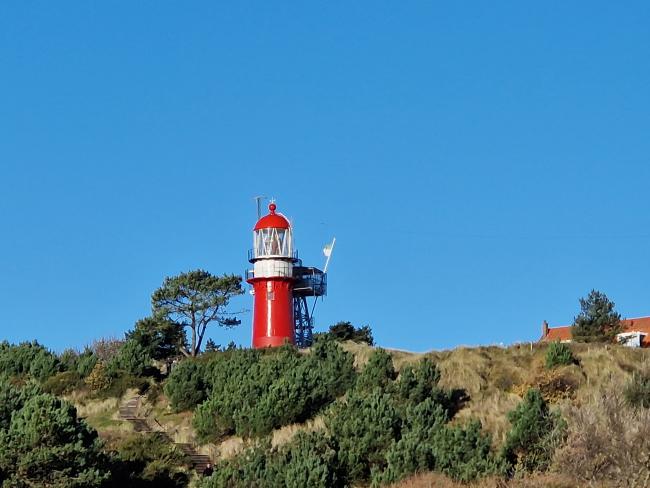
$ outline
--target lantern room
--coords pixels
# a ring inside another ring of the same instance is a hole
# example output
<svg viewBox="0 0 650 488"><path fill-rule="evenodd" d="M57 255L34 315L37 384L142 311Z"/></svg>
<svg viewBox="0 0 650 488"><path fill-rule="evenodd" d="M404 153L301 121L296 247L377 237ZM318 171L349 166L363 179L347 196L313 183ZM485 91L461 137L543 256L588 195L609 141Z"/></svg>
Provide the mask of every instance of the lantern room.
<svg viewBox="0 0 650 488"><path fill-rule="evenodd" d="M254 228L253 259L274 258L293 258L292 235L291 227L289 221L281 214L275 212L276 208L276 204L272 203L269 206L270 213L259 220Z"/></svg>

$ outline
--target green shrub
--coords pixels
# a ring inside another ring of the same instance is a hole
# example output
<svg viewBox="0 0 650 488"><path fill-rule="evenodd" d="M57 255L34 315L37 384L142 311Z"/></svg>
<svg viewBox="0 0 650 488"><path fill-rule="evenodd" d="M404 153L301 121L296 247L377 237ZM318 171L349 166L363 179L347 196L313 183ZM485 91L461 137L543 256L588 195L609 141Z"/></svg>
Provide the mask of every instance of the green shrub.
<svg viewBox="0 0 650 488"><path fill-rule="evenodd" d="M307 356L300 353L293 346L286 346L262 353L245 350L235 350L214 354L205 365L205 383L209 383L210 398L197 408L193 422L200 439L207 441L215 441L234 433L247 437L257 437L267 435L274 429L288 424L308 420L343 393L354 383L353 357L333 341L320 341Z"/></svg>
<svg viewBox="0 0 650 488"><path fill-rule="evenodd" d="M57 356L42 346L36 341L31 342L24 342L17 345L11 345L5 341L0 344L0 372L10 376L18 376L25 375L38 380L43 381L52 376L61 370L61 366Z"/></svg>
<svg viewBox="0 0 650 488"><path fill-rule="evenodd" d="M467 482L481 476L504 473L505 467L503 462L491 453L491 437L483 432L479 421L472 421L467 427L456 426L452 427L447 426L434 437L435 469L457 480Z"/></svg>
<svg viewBox="0 0 650 488"><path fill-rule="evenodd" d="M336 402L326 420L328 429L338 446L339 463L351 482L368 479L372 470L383 471L386 466L386 451L399 436L401 420L390 396L378 387L369 393L354 390L349 393L345 402Z"/></svg>
<svg viewBox="0 0 650 488"><path fill-rule="evenodd" d="M447 425L447 412L443 406L431 397L419 403L408 407L401 428L401 438L393 442L386 453L387 464L383 471L375 470L372 474L373 485L392 483L421 471L439 471L459 481L470 481L478 477L504 473L504 463L491 452L491 437L482 431L480 423L476 421L465 427L457 426L451 427Z"/></svg>
<svg viewBox="0 0 650 488"><path fill-rule="evenodd" d="M97 363L98 359L90 349L86 349L85 351L78 356L76 364L76 370L82 378L86 378L91 372Z"/></svg>
<svg viewBox="0 0 650 488"><path fill-rule="evenodd" d="M397 376L393 363L391 355L382 349L376 349L370 356L368 362L359 375L357 381L357 388L364 390L369 391L377 387L384 389L388 388L393 382Z"/></svg>
<svg viewBox="0 0 650 488"><path fill-rule="evenodd" d="M153 433L146 435L136 434L119 443L115 448L113 455L111 487L150 488L179 488L188 486L189 478L186 472L191 466L191 459L172 443L168 437L160 433Z"/></svg>
<svg viewBox="0 0 650 488"><path fill-rule="evenodd" d="M330 327L328 333L323 333L315 334L314 338L317 341L325 339L332 339L338 341L345 341L349 340L359 343L364 343L371 346L374 345L374 340L371 329L368 325L356 329L351 323L346 321L347 322L339 322L331 326Z"/></svg>
<svg viewBox="0 0 650 488"><path fill-rule="evenodd" d="M450 416L453 408L453 403L452 392L441 389L438 385L440 378L440 373L436 365L430 359L425 357L418 362L415 366L411 365L405 366L401 371L398 380L395 384L398 396L401 400L411 404L417 404L429 398L433 399L435 404L440 404L444 409L447 415Z"/></svg>
<svg viewBox="0 0 650 488"><path fill-rule="evenodd" d="M50 393L56 396L62 396L71 392L84 386L84 382L80 375L75 371L65 371L49 378L43 384L43 389L46 393Z"/></svg>
<svg viewBox="0 0 650 488"><path fill-rule="evenodd" d="M645 408L650 408L650 376L646 374L641 374L635 373L626 384L623 390L624 398L629 405L636 408L640 407Z"/></svg>
<svg viewBox="0 0 650 488"><path fill-rule="evenodd" d="M108 370L111 375L116 375L122 372L135 376L143 376L147 367L151 364L152 360L148 351L135 340L131 339L124 342L119 349L117 354L107 365Z"/></svg>
<svg viewBox="0 0 650 488"><path fill-rule="evenodd" d="M238 488L260 487L271 488L299 487L312 488L330 487L335 488L343 486L338 470L336 451L329 438L319 432L306 433L300 431L291 442L279 448L271 449L268 443L263 443L245 451L237 457L220 463L215 466L214 474L199 485L203 488L221 487Z"/></svg>
<svg viewBox="0 0 650 488"><path fill-rule="evenodd" d="M127 390L132 389L136 389L139 394L145 394L150 386L150 381L146 378L135 376L128 374L121 374L110 379L109 385L105 388L96 392L96 397L101 399L106 398L120 398L126 394Z"/></svg>
<svg viewBox="0 0 650 488"><path fill-rule="evenodd" d="M165 392L169 399L172 408L175 412L192 409L207 398L207 388L204 379L204 365L197 360L187 359L174 366L168 379L165 385Z"/></svg>
<svg viewBox="0 0 650 488"><path fill-rule="evenodd" d="M545 357L546 363L546 368L549 369L559 366L575 364L576 360L568 344L559 342L551 342L547 348Z"/></svg>
<svg viewBox="0 0 650 488"><path fill-rule="evenodd" d="M110 476L106 465L106 459L101 450L102 445L96 433L77 417L75 407L52 395L41 392L32 386L19 390L0 385L0 412L9 406L14 410L9 418L0 415L0 419L4 420L0 428L0 475L6 479L3 486L19 487L38 486L82 488L100 487Z"/></svg>
<svg viewBox="0 0 650 488"><path fill-rule="evenodd" d="M512 411L507 415L512 427L507 435L503 450L503 456L516 472L526 472L545 471L549 466L555 451L565 437L566 423L557 412L550 411L547 403L538 389L529 389L523 401Z"/></svg>
<svg viewBox="0 0 650 488"><path fill-rule="evenodd" d="M135 324L134 329L126 333L126 339L136 341L153 359L160 360L180 355L181 347L186 346L186 335L183 327L164 318L153 316L138 320Z"/></svg>

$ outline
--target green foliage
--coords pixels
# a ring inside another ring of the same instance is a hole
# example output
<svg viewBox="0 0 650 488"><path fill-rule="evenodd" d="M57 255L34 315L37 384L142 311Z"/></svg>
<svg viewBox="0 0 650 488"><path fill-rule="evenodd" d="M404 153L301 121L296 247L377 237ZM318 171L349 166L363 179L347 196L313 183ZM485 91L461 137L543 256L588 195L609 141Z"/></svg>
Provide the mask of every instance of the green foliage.
<svg viewBox="0 0 650 488"><path fill-rule="evenodd" d="M482 432L480 422L474 421L465 427L459 426L450 427L447 423L447 413L443 405L432 398L428 398L419 403L408 407L404 416L401 429L401 439L393 441L386 453L386 466L383 471L375 470L372 475L373 485L392 483L421 471L440 471L459 481L467 481L490 474L500 474L504 472L503 462L491 453L491 437Z"/></svg>
<svg viewBox="0 0 650 488"><path fill-rule="evenodd" d="M86 348L81 354L72 349L66 349L59 357L60 369L65 372L76 373L82 378L88 376L94 367L98 359L97 357L90 348Z"/></svg>
<svg viewBox="0 0 650 488"><path fill-rule="evenodd" d="M386 466L386 450L400 434L400 418L390 396L378 387L368 393L353 389L349 394L346 401L335 404L325 421L329 431L338 444L339 461L350 481L364 480L368 478L372 470L382 471Z"/></svg>
<svg viewBox="0 0 650 488"><path fill-rule="evenodd" d="M556 448L564 438L566 430L566 423L558 413L550 411L547 403L538 389L530 389L520 404L507 415L512 427L507 435L503 450L503 456L516 472L526 472L545 471L549 466Z"/></svg>
<svg viewBox="0 0 650 488"><path fill-rule="evenodd" d="M123 373L111 378L109 385L105 388L96 392L95 393L95 397L100 399L104 398L120 398L126 394L127 390L132 389L136 389L139 394L143 394L148 391L150 384L149 379L131 375L127 373Z"/></svg>
<svg viewBox="0 0 650 488"><path fill-rule="evenodd" d="M551 342L548 347L545 355L546 367L548 370L558 366L576 364L576 359L571 350L570 346L565 343L555 342Z"/></svg>
<svg viewBox="0 0 650 488"><path fill-rule="evenodd" d="M273 488L298 487L313 488L330 487L335 488L343 486L337 468L336 451L329 438L320 432L310 433L299 432L289 444L271 450L268 445L263 443L230 460L219 463L215 467L214 474L200 485L203 488L223 487L234 488L264 487Z"/></svg>
<svg viewBox="0 0 650 488"><path fill-rule="evenodd" d="M165 385L165 393L169 399L173 410L176 411L190 410L207 398L207 386L204 380L205 372L205 365L195 360L185 360L174 366L168 379Z"/></svg>
<svg viewBox="0 0 650 488"><path fill-rule="evenodd" d="M382 349L375 349L372 353L367 364L362 371L357 380L357 388L369 391L377 387L384 389L391 385L397 376L393 363L391 355Z"/></svg>
<svg viewBox="0 0 650 488"><path fill-rule="evenodd" d="M641 374L635 373L632 377L626 384L624 387L623 392L625 400L630 406L637 408L639 407L644 408L650 408L650 375L646 374Z"/></svg>
<svg viewBox="0 0 650 488"><path fill-rule="evenodd" d="M444 409L448 417L454 408L452 394L452 392L441 389L438 385L440 378L440 373L436 365L430 359L425 357L418 362L415 367L410 365L405 366L400 373L398 381L396 383L398 397L411 404L417 404L431 398L436 404L440 404Z"/></svg>
<svg viewBox="0 0 650 488"><path fill-rule="evenodd" d="M43 389L46 393L50 393L57 396L61 396L70 393L76 389L80 388L85 384L78 372L73 370L74 371L66 371L55 375L47 379L43 384Z"/></svg>
<svg viewBox="0 0 650 488"><path fill-rule="evenodd" d="M179 488L187 486L189 480L187 474L183 471L191 467L191 460L164 435L159 433L144 435L135 434L119 444L113 454L111 487L150 488Z"/></svg>
<svg viewBox="0 0 650 488"><path fill-rule="evenodd" d="M581 312L574 320L572 328L572 336L575 341L584 342L611 342L621 330L620 315L614 310L615 304L604 294L596 290L592 290L587 297L580 299Z"/></svg>
<svg viewBox="0 0 650 488"><path fill-rule="evenodd" d="M88 348L76 358L76 370L79 375L83 378L87 377L91 372L97 363L98 359L96 355Z"/></svg>
<svg viewBox="0 0 650 488"><path fill-rule="evenodd" d="M35 341L31 342L24 342L17 345L12 345L5 341L0 344L0 372L10 376L20 376L24 375L38 380L43 381L52 376L61 370L61 366L57 356Z"/></svg>
<svg viewBox="0 0 650 488"><path fill-rule="evenodd" d="M197 408L193 422L199 437L204 440L217 440L224 436L236 433L248 437L264 436L280 426L307 420L346 391L354 381L353 358L332 341L323 341L316 344L309 355L301 355L293 346L284 346L275 350L262 353L258 351L236 350L213 355L207 364L204 382L210 391L209 399Z"/></svg>
<svg viewBox="0 0 650 488"><path fill-rule="evenodd" d="M211 338L209 338L206 343L205 349L205 353L216 352L220 350L220 345L216 344Z"/></svg>
<svg viewBox="0 0 650 488"><path fill-rule="evenodd" d="M505 467L503 462L491 453L491 436L482 432L480 421L472 421L468 426L464 427L457 426L453 427L445 426L434 439L434 452L436 463L436 469L455 479L462 481L469 481L481 476L492 474L503 474Z"/></svg>
<svg viewBox="0 0 650 488"><path fill-rule="evenodd" d="M372 475L373 485L392 483L419 471L433 470L436 466L432 440L448 420L443 407L431 399L427 399L422 402L408 407L403 418L401 438L393 440L386 452L386 465L383 470L375 469Z"/></svg>
<svg viewBox="0 0 650 488"><path fill-rule="evenodd" d="M10 417L0 416L3 420L0 426L0 478L5 478L3 486L45 486L61 488L78 487L100 487L110 476L105 467L105 459L101 451L101 444L96 433L77 417L75 408L64 401L49 394L43 393L33 386L20 390L4 385L0 387L0 412L12 411Z"/></svg>
<svg viewBox="0 0 650 488"><path fill-rule="evenodd" d="M129 339L122 345L115 356L107 365L108 373L115 376L122 372L135 376L143 376L147 367L150 365L152 360L147 349L144 348L140 343L133 339Z"/></svg>
<svg viewBox="0 0 650 488"><path fill-rule="evenodd" d="M214 322L222 326L234 326L240 323L227 312L226 308L231 298L243 293L241 285L241 277L233 275L214 276L207 271L195 270L172 277L166 278L161 287L152 294L152 309L155 316L168 321L179 327L188 327L191 332L191 343L188 350L183 344L179 349L185 354L191 356L197 356L200 351L203 338L208 324Z"/></svg>
<svg viewBox="0 0 650 488"><path fill-rule="evenodd" d="M354 327L351 322L345 322L341 321L329 327L329 332L322 334L318 334L314 337L318 340L324 337L340 341L348 341L348 340L359 343L364 343L371 346L374 345L374 340L371 329L368 325L358 328Z"/></svg>
<svg viewBox="0 0 650 488"><path fill-rule="evenodd" d="M186 338L184 329L171 321L161 317L155 316L140 319L136 322L133 330L126 333L127 340L133 340L146 350L149 355L156 360L161 360L179 355L182 347L186 346Z"/></svg>

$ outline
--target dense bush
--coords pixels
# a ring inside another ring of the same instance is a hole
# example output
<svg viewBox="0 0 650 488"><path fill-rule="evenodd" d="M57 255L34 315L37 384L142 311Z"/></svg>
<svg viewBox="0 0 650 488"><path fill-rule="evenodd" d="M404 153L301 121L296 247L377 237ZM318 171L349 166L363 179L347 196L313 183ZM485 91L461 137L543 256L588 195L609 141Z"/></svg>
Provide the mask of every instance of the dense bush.
<svg viewBox="0 0 650 488"><path fill-rule="evenodd" d="M368 325L356 329L350 322L339 322L329 327L328 333L323 333L315 334L316 341L323 339L331 339L339 341L348 341L348 340L359 343L364 343L371 346L374 345L374 340L371 329Z"/></svg>
<svg viewBox="0 0 650 488"><path fill-rule="evenodd" d="M134 341L140 345L153 359L160 360L180 355L180 350L186 343L186 335L183 327L168 320L162 317L153 316L138 320L135 324L134 329L126 333L126 339Z"/></svg>
<svg viewBox="0 0 650 488"><path fill-rule="evenodd" d="M83 353L79 354L76 360L76 370L79 375L83 378L87 377L92 371L98 361L98 357L93 353L91 349L86 349Z"/></svg>
<svg viewBox="0 0 650 488"><path fill-rule="evenodd" d="M397 376L390 354L382 349L375 349L372 353L367 364L359 375L357 382L357 388L369 391L377 387L385 390L388 386L393 384L393 382Z"/></svg>
<svg viewBox="0 0 650 488"><path fill-rule="evenodd" d="M545 360L547 370L559 366L575 364L576 360L568 344L559 342L551 342L546 351Z"/></svg>
<svg viewBox="0 0 650 488"><path fill-rule="evenodd" d="M0 344L0 372L10 376L19 376L23 375L31 377L40 381L43 381L52 376L61 370L61 365L57 356L35 341L31 342L24 342L17 345L12 345L5 341Z"/></svg>
<svg viewBox="0 0 650 488"><path fill-rule="evenodd" d="M263 443L230 460L224 461L216 465L213 476L201 482L201 488L215 488L219 487L240 488L260 487L269 488L302 487L309 488L331 487L335 488L343 486L338 470L336 450L330 439L320 432L305 433L300 431L290 443L279 448L271 449L268 443Z"/></svg>
<svg viewBox="0 0 650 488"><path fill-rule="evenodd" d="M77 417L75 408L64 401L41 391L32 385L20 390L14 388L6 384L0 384L0 458L0 482L4 481L3 486L14 487L45 486L62 488L75 487L99 487L110 477L106 466L106 460L101 451L101 444L96 433ZM13 412L6 417L7 412Z"/></svg>
<svg viewBox="0 0 650 488"><path fill-rule="evenodd" d="M47 379L43 384L43 389L46 393L50 393L57 396L61 396L70 393L75 390L80 388L84 385L84 381L77 371L66 371L55 375Z"/></svg>
<svg viewBox="0 0 650 488"><path fill-rule="evenodd" d="M650 375L635 373L625 385L623 391L624 397L628 405L635 407L650 408Z"/></svg>
<svg viewBox="0 0 650 488"><path fill-rule="evenodd" d="M172 407L175 411L179 411L192 409L206 398L207 394L207 386L204 380L205 370L205 364L196 360L186 360L173 367L169 378L165 386L165 392L169 399Z"/></svg>
<svg viewBox="0 0 650 488"><path fill-rule="evenodd" d="M192 466L190 459L164 435L159 433L144 435L136 434L123 440L115 448L111 465L112 477L108 486L118 488L126 487L133 488L179 488L187 486L189 478L185 471Z"/></svg>
<svg viewBox="0 0 650 488"><path fill-rule="evenodd" d="M351 481L355 481L368 479L372 470L383 471L386 466L386 452L395 439L399 439L401 424L399 414L390 395L383 392L379 387L368 393L357 390L351 391L348 395L346 401L337 403L327 417L326 422L329 431L337 443L339 449L338 453L340 465Z"/></svg>
<svg viewBox="0 0 650 488"><path fill-rule="evenodd" d="M312 417L321 409L346 391L354 381L353 358L334 342L325 340L318 343L309 355L302 355L292 346L286 346L264 353L241 350L215 354L210 362L205 366L206 376L203 381L209 385L210 398L198 407L194 419L194 425L201 440L215 440L233 433L249 437L266 435L274 429L291 423L300 422ZM170 390L174 391L176 387L169 385Z"/></svg>
<svg viewBox="0 0 650 488"><path fill-rule="evenodd" d="M538 389L530 389L523 400L516 408L507 415L512 426L507 435L503 450L504 457L516 472L527 472L544 471L549 467L554 453L564 437L566 429L566 422L560 417L559 413L550 411L547 403Z"/></svg>
<svg viewBox="0 0 650 488"><path fill-rule="evenodd" d="M116 376L123 372L134 376L143 376L147 367L151 364L152 359L147 350L135 340L129 339L121 345L117 353L107 364L108 371L112 376Z"/></svg>
<svg viewBox="0 0 650 488"><path fill-rule="evenodd" d="M401 371L396 385L397 395L402 401L412 404L417 404L430 398L437 404L441 405L448 417L457 410L454 404L454 392L441 389L438 385L440 378L440 373L437 367L430 359L425 357L418 362L415 366L411 365L405 366Z"/></svg>

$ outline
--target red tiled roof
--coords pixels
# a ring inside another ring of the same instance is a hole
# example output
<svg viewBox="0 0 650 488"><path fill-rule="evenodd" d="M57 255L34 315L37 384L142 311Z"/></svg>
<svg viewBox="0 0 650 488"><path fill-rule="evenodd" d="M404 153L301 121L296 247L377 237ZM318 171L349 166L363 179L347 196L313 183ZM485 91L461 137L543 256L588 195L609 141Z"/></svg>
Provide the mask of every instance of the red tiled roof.
<svg viewBox="0 0 650 488"><path fill-rule="evenodd" d="M639 317L641 318L624 319L620 321L624 332L639 332L643 333L642 344L643 347L650 347L650 317ZM543 341L564 341L572 339L571 330L571 326L561 326L550 328L549 326L548 333L540 339Z"/></svg>
<svg viewBox="0 0 650 488"><path fill-rule="evenodd" d="M561 327L548 328L548 334L541 340L548 341L563 341L572 339L571 326L559 326Z"/></svg>

